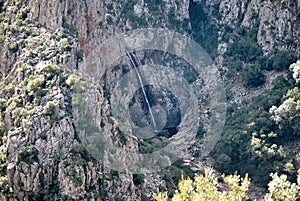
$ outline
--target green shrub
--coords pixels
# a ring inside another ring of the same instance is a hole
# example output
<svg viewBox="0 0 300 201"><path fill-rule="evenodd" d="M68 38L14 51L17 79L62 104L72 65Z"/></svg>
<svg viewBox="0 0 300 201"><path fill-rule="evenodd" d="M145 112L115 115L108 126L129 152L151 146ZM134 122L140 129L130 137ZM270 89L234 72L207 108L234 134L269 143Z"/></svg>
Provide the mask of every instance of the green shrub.
<svg viewBox="0 0 300 201"><path fill-rule="evenodd" d="M266 77L263 72L260 68L260 66L256 65L245 65L241 73L241 76L244 81L244 86L248 88L261 86L262 85L265 83L266 79Z"/></svg>
<svg viewBox="0 0 300 201"><path fill-rule="evenodd" d="M294 53L286 51L274 51L271 55L270 59L268 61L269 68L272 69L279 71L286 70L289 68L290 64L294 63L297 59L296 55Z"/></svg>
<svg viewBox="0 0 300 201"><path fill-rule="evenodd" d="M26 88L29 93L33 93L39 89L43 88L43 86L45 83L45 79L43 75L37 76L33 76L31 75L27 80L27 86Z"/></svg>
<svg viewBox="0 0 300 201"><path fill-rule="evenodd" d="M133 174L133 182L135 186L136 186L140 185L144 183L144 178L145 178L144 174Z"/></svg>
<svg viewBox="0 0 300 201"><path fill-rule="evenodd" d="M110 15L108 16L107 16L106 20L108 25L112 25L113 23L113 19Z"/></svg>
<svg viewBox="0 0 300 201"><path fill-rule="evenodd" d="M83 183L81 176L80 178L78 174L79 172L77 171L75 166L73 166L72 168L71 166L69 173L68 171L67 177L73 182L76 187L78 187L82 185Z"/></svg>
<svg viewBox="0 0 300 201"><path fill-rule="evenodd" d="M9 49L12 53L16 53L17 52L19 47L18 48L18 43L16 42L14 42L9 45Z"/></svg>
<svg viewBox="0 0 300 201"><path fill-rule="evenodd" d="M5 35L0 35L0 44L6 40L7 36Z"/></svg>
<svg viewBox="0 0 300 201"><path fill-rule="evenodd" d="M77 62L81 62L83 60L84 54L82 50L77 50L76 52L76 56Z"/></svg>
<svg viewBox="0 0 300 201"><path fill-rule="evenodd" d="M71 73L70 77L69 75L66 81L66 84L72 88L73 87L79 84L80 84L80 80L81 80L80 76L77 76L79 75L73 73L72 75Z"/></svg>
<svg viewBox="0 0 300 201"><path fill-rule="evenodd" d="M86 150L84 146L81 144L75 144L72 149L71 152L71 153L76 154L82 154L82 155L86 154Z"/></svg>
<svg viewBox="0 0 300 201"><path fill-rule="evenodd" d="M204 125L201 123L200 123L198 128L197 131L196 138L203 138L206 132L204 128Z"/></svg>
<svg viewBox="0 0 300 201"><path fill-rule="evenodd" d="M9 192L9 189L8 180L6 176L0 176L0 192L4 193L7 192L5 193Z"/></svg>
<svg viewBox="0 0 300 201"><path fill-rule="evenodd" d="M43 106L44 112L46 115L51 115L55 113L55 111L56 103L53 101L48 101L44 107Z"/></svg>
<svg viewBox="0 0 300 201"><path fill-rule="evenodd" d="M27 163L38 162L38 150L32 145L28 146L24 151L19 152L18 156L18 160L21 161L23 161Z"/></svg>
<svg viewBox="0 0 300 201"><path fill-rule="evenodd" d="M117 178L119 178L119 172L115 170L111 170L111 176Z"/></svg>

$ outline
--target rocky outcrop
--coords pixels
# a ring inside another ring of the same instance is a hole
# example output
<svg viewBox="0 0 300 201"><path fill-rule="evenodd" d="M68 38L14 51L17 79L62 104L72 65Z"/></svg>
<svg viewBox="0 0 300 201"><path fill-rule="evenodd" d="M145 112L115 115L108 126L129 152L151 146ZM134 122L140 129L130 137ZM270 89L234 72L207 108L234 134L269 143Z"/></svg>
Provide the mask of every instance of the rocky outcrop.
<svg viewBox="0 0 300 201"><path fill-rule="evenodd" d="M229 26L233 28L237 28L240 26L244 26L251 29L256 32L257 39L257 43L261 46L265 53L268 53L277 48L281 50L290 50L295 51L299 54L299 43L298 39L300 34L299 19L299 2L295 0L275 1L268 0L266 1L253 0L243 1L226 0L220 2L219 10L221 15L221 19L220 23L224 26Z"/></svg>
<svg viewBox="0 0 300 201"><path fill-rule="evenodd" d="M123 13L123 4L128 2L74 1L45 1L6 2L3 8L8 21L3 28L7 38L1 46L1 62L0 66L2 78L1 100L2 108L1 117L2 121L1 126L2 140L1 144L3 171L1 175L1 200L44 200L51 199L58 200L65 199L84 200L88 199L101 200L121 199L126 200L139 200L141 195L140 184L134 184L132 174L126 173L113 173L105 168L101 161L93 159L81 144L74 122L73 115L71 109L76 100L70 96L77 71L85 72L93 59L93 48L97 49L101 43L113 33L123 31L131 27L135 20ZM103 97L103 89L90 96L88 101L99 109L92 108L91 113L97 116L96 123L105 125L105 132L118 140L118 133L114 130L118 124L109 117L108 102ZM165 4L172 15L176 16L180 22L188 17L188 5L184 2L178 4L174 1ZM151 2L144 2L142 10L147 11L144 23L157 22ZM166 24L168 24L168 12L161 12ZM132 6L132 11L138 7L138 2ZM132 146L128 140L126 147ZM151 190L146 194L151 197ZM161 11L166 8L161 6ZM134 15L139 15L138 10Z"/></svg>
<svg viewBox="0 0 300 201"><path fill-rule="evenodd" d="M3 79L1 81L1 100L2 105L1 116L2 121L1 125L2 139L1 145L2 163L6 170L1 171L1 200L21 200L72 199L81 200L90 197L96 199L105 197L101 185L103 168L99 162L94 162L84 151L77 138L70 108L70 81L68 77L76 68L80 56L77 40L65 34L66 30L61 28L54 31L49 31L34 22L24 22L27 18L16 24L21 11L27 13L27 8L20 4L11 2L6 4L6 9L16 11L11 13L7 12L8 17L14 18L3 28L15 30L12 32L4 32L8 36L2 48L1 61L1 70Z"/></svg>

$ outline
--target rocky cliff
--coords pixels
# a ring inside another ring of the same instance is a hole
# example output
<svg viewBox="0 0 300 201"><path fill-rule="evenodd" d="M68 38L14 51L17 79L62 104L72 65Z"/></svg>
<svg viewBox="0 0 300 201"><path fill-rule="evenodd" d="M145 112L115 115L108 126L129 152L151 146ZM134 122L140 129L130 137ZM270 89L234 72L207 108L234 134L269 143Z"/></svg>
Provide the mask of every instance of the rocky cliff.
<svg viewBox="0 0 300 201"><path fill-rule="evenodd" d="M102 54L101 45L114 35L139 28L155 27L173 29L191 36L202 35L201 30L195 30L193 20L190 16L191 8L194 4L201 7L206 18L208 25L212 25L217 36L216 61L221 66L227 47L235 37L243 37L235 30L241 26L254 31L256 41L266 55L277 49L294 51L299 57L299 6L297 0L276 1L271 0L259 1L255 0L239 1L232 0L199 2L170 0L134 0L118 1L80 0L76 1L68 0L40 0L11 1L1 0L0 4L1 32L0 44L1 102L0 128L1 136L0 146L1 157L0 180L1 200L147 200L156 188L166 188L164 173L153 174L144 172L144 175L119 172L108 169L101 160L97 160L88 153L78 137L80 130L76 128L74 119L79 114L73 109L79 101L72 95L76 86L85 81L80 74L91 75L96 72L99 77L109 77L101 88L94 87L85 98L89 112L95 123L117 144L136 152L138 148L136 143L123 137L118 128L118 123L110 114L110 100L106 93L108 88L114 83L109 80L117 79L123 71L118 70L107 76L100 56ZM227 34L227 29L231 29L231 35Z"/></svg>

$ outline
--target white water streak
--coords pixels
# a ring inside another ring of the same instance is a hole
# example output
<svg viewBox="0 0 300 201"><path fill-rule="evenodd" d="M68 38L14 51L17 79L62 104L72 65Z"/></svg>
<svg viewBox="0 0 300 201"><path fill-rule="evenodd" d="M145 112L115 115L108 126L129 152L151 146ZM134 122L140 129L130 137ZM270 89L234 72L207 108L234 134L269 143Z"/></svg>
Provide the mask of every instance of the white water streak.
<svg viewBox="0 0 300 201"><path fill-rule="evenodd" d="M145 91L143 82L141 77L136 66L134 61L133 61L132 57L127 49L126 48L126 53L132 64L134 68L138 78L140 85L142 89L142 92L148 108L150 114L151 120L153 124L154 130L156 133L157 129L156 123L152 112L152 110L149 102Z"/></svg>

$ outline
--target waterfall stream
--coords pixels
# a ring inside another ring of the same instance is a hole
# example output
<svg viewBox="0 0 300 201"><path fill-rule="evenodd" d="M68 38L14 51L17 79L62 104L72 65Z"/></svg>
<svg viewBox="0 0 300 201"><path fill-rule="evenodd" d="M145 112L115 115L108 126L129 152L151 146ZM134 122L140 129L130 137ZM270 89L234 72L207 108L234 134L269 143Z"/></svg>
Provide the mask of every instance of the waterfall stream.
<svg viewBox="0 0 300 201"><path fill-rule="evenodd" d="M152 123L154 128L154 132L158 132L157 129L156 123L154 117L149 101L147 97L147 95L145 91L143 82L136 65L131 55L127 49L126 50L126 54L130 60L130 61L132 64L134 68L138 78L142 91L143 95L147 105L147 107L149 111Z"/></svg>

